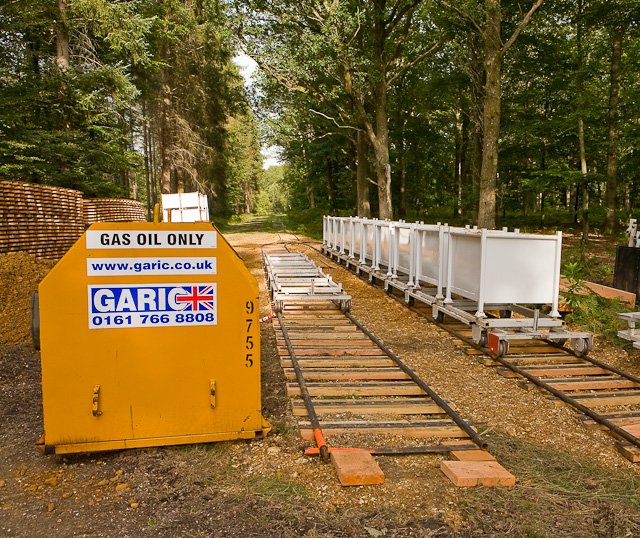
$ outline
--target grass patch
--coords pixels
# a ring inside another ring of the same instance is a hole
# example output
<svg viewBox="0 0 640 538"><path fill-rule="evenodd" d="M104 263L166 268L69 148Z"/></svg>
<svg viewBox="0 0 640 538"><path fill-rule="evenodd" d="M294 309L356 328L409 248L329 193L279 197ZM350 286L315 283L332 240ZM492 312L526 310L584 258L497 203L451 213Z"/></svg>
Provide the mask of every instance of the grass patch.
<svg viewBox="0 0 640 538"><path fill-rule="evenodd" d="M247 480L246 485L248 493L270 499L277 499L275 498L285 499L294 498L298 500L306 499L307 495L304 487L298 484L284 480L276 476L268 476L266 477L254 477Z"/></svg>
<svg viewBox="0 0 640 538"><path fill-rule="evenodd" d="M618 319L618 313L631 311L629 306L616 299L607 299L593 293L588 294L576 297L573 301L573 312L566 316L567 321L578 326L583 330L597 334L602 334L608 342L624 347L629 347L630 343L617 337L617 333L625 323Z"/></svg>
<svg viewBox="0 0 640 538"><path fill-rule="evenodd" d="M492 452L505 467L517 477L518 482L514 488L492 488L469 490L470 495L464 499L464 509L469 520L486 532L502 535L534 537L569 536L575 537L600 536L640 536L640 478L633 472L603 468L591 462L578 459L567 453L540 447L529 442L492 431L489 440L493 445Z"/></svg>

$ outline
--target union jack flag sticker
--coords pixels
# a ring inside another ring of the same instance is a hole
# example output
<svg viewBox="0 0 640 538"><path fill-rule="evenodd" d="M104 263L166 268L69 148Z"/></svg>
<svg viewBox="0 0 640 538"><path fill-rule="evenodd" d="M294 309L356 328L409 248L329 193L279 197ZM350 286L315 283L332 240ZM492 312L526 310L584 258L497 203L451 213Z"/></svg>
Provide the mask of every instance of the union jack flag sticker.
<svg viewBox="0 0 640 538"><path fill-rule="evenodd" d="M215 311L216 309L215 303L216 297L214 286L210 285L201 286L196 285L192 286L183 286L183 288L188 294L177 295L175 299L178 304L186 304L182 311Z"/></svg>

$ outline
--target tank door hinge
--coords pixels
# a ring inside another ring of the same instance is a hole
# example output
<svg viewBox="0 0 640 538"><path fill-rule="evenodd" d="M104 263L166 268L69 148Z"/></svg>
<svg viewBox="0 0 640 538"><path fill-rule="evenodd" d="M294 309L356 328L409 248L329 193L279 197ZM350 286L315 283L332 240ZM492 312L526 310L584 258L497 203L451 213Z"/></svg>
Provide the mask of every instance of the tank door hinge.
<svg viewBox="0 0 640 538"><path fill-rule="evenodd" d="M215 380L210 380L210 403L212 408L216 408L216 384Z"/></svg>
<svg viewBox="0 0 640 538"><path fill-rule="evenodd" d="M94 416L98 416L102 415L102 411L99 410L100 385L95 385L93 389L92 410L93 417Z"/></svg>

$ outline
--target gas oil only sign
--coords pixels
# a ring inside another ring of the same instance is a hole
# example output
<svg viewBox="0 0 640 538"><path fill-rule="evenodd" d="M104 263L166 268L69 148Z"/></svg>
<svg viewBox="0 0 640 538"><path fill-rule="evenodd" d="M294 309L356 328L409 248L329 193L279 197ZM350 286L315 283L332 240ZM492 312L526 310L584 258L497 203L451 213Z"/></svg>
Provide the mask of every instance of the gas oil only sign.
<svg viewBox="0 0 640 538"><path fill-rule="evenodd" d="M122 230L87 230L86 235L86 249L153 249L166 248L170 249L181 248L193 249L197 248L204 249L217 248L217 231L174 231Z"/></svg>
<svg viewBox="0 0 640 538"><path fill-rule="evenodd" d="M135 285L88 285L89 310L89 329L112 328L185 326L217 325L217 283L199 283L197 284L157 284Z"/></svg>

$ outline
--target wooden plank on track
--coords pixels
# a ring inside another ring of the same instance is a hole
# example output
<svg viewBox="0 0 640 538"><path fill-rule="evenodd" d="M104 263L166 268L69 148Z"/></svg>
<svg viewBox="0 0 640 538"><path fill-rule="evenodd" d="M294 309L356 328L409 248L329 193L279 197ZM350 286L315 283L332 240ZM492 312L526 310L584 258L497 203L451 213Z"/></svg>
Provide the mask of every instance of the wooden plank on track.
<svg viewBox="0 0 640 538"><path fill-rule="evenodd" d="M366 349L324 348L294 349L296 356L332 356L355 355L380 356L386 356L386 353L378 348L372 348L374 347ZM279 347L278 352L281 358L289 357L289 353L287 347Z"/></svg>
<svg viewBox="0 0 640 538"><path fill-rule="evenodd" d="M304 359L297 359L301 368L324 367L366 367L395 366L393 360L387 357L378 357L355 356L351 357L316 357ZM293 367L293 362L289 359L281 359L280 363L283 368L289 368Z"/></svg>
<svg viewBox="0 0 640 538"><path fill-rule="evenodd" d="M348 318L337 318L330 320L313 319L305 320L286 320L287 329L296 327L319 326L325 327L342 326L347 326L350 328L357 329ZM276 317L275 319L274 326L280 327Z"/></svg>
<svg viewBox="0 0 640 538"><path fill-rule="evenodd" d="M582 359L566 353L558 353L560 354L528 355L507 355L504 359L517 366L521 366L531 364L549 363L552 364L592 364Z"/></svg>
<svg viewBox="0 0 640 538"><path fill-rule="evenodd" d="M289 312L285 311L283 314L284 319L286 323L294 320L298 321L325 320L331 321L345 319L344 314L339 311L334 314L312 314L308 312L297 314L293 312ZM346 321L349 321L348 317Z"/></svg>
<svg viewBox="0 0 640 538"><path fill-rule="evenodd" d="M303 368L302 371L304 379L309 381L314 380L400 380L411 379L408 375L398 368L388 368ZM285 378L295 380L296 374L294 369L285 368L284 371Z"/></svg>
<svg viewBox="0 0 640 538"><path fill-rule="evenodd" d="M572 399L588 407L605 407L623 405L629 405L640 404L640 391L628 391L610 392L602 391L604 392L589 394L581 394L571 395Z"/></svg>
<svg viewBox="0 0 640 538"><path fill-rule="evenodd" d="M351 383L337 383L306 383L310 396L323 396L327 397L340 396L391 396L424 395L425 393L419 386L412 382L373 382ZM301 396L301 392L297 383L292 382L287 384L287 395L290 397L297 396Z"/></svg>
<svg viewBox="0 0 640 538"><path fill-rule="evenodd" d="M442 414L443 410L434 402L428 398L400 398L396 399L363 399L359 400L349 399L312 400L316 412L320 414L350 413L357 414L405 414L409 415L420 414ZM300 400L295 400L291 403L294 416L308 416L304 402Z"/></svg>
<svg viewBox="0 0 640 538"><path fill-rule="evenodd" d="M565 364L559 365L541 365L522 367L520 368L531 375L540 376L563 376L576 375L585 376L610 374L611 372L603 368L594 365L584 364L586 365L579 364L577 365ZM505 367L497 369L498 373L504 377L513 378L521 375Z"/></svg>
<svg viewBox="0 0 640 538"><path fill-rule="evenodd" d="M292 331L288 330L287 332L289 337L292 341L297 340L315 340L330 341L338 338L341 341L347 340L352 341L366 341L371 342L371 340L362 333L354 332L336 332L332 331L318 332ZM280 339L284 336L281 330L276 330L276 337Z"/></svg>
<svg viewBox="0 0 640 538"><path fill-rule="evenodd" d="M635 388L640 387L640 384L634 382L619 376L608 376L610 377L592 378L593 379L583 378L547 379L543 380L551 386L558 390L567 391L594 390L621 388Z"/></svg>
<svg viewBox="0 0 640 538"><path fill-rule="evenodd" d="M330 340L302 339L298 338L294 339L290 337L291 344L297 349L299 347L317 347L321 346L346 347L356 347L363 348L370 347L380 349L369 339L336 339L334 335L334 338ZM278 346L286 346L286 342L284 339L276 338L276 342Z"/></svg>
<svg viewBox="0 0 640 538"><path fill-rule="evenodd" d="M405 435L417 438L442 437L469 437L452 420L434 420L430 421L412 423L403 421L385 422L353 422L321 423L321 428L323 435L327 436L343 434L386 434ZM299 422L301 436L305 439L313 439L313 432L309 422Z"/></svg>

